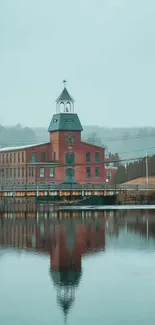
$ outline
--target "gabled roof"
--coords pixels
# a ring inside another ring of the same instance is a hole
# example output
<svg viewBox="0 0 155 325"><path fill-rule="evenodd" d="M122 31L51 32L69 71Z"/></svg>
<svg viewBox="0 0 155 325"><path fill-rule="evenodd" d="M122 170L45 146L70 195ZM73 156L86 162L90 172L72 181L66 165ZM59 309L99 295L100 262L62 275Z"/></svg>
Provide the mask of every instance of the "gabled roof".
<svg viewBox="0 0 155 325"><path fill-rule="evenodd" d="M70 101L74 102L74 100L70 95L67 89L65 88L67 87L65 87L60 95L57 99L56 102L63 101Z"/></svg>

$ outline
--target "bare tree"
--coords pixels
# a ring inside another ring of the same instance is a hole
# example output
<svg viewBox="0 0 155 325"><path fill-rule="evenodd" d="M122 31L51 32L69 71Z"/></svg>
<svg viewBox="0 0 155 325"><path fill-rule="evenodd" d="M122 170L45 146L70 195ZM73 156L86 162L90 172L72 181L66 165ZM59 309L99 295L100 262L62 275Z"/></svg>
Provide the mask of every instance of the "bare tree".
<svg viewBox="0 0 155 325"><path fill-rule="evenodd" d="M103 143L102 139L98 136L97 132L92 132L92 133L88 135L87 142L93 145L95 145L105 148L106 151L108 149L106 145Z"/></svg>

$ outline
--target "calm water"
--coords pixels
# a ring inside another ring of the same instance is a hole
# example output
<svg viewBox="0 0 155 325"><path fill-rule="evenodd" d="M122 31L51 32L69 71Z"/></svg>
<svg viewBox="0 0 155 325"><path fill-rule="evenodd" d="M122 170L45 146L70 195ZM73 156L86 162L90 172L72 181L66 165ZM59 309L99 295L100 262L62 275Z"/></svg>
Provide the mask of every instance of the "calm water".
<svg viewBox="0 0 155 325"><path fill-rule="evenodd" d="M56 212L51 210L50 212L35 212L1 213L0 218L0 277L1 281L0 290L0 325L48 325L55 324L60 325L65 323L73 325L102 324L111 325L115 324L146 325L155 324L154 294L155 290L155 211L96 211Z"/></svg>

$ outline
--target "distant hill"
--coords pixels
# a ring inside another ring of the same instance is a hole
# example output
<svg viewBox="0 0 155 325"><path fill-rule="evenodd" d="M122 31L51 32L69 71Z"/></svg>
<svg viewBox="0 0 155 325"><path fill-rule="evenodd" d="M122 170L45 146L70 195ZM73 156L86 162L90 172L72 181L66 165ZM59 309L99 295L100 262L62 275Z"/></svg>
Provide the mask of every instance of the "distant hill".
<svg viewBox="0 0 155 325"><path fill-rule="evenodd" d="M113 153L118 152L122 159L127 159L141 157L146 155L146 153L149 155L155 154L155 128L150 127L138 128L109 128L93 126L84 126L84 130L82 134L83 139L86 140L90 137L92 133L96 133L98 137L105 146L108 147L108 151ZM42 142L43 141L48 141L49 137L48 133L46 128L40 128L33 128L36 135L38 141Z"/></svg>
<svg viewBox="0 0 155 325"><path fill-rule="evenodd" d="M0 126L0 147L3 148L1 147L17 146L30 144L37 143L37 141L38 141L34 130L28 127L23 127L19 124L18 124L15 126L5 127L1 125Z"/></svg>
<svg viewBox="0 0 155 325"><path fill-rule="evenodd" d="M127 159L141 157L145 156L146 154L151 155L155 154L155 128L151 127L137 128L113 128L93 126L84 126L84 131L82 132L82 136L83 140L88 141L94 134L98 144L102 145L107 147L107 153L109 152L114 153L118 152L121 159ZM46 127L37 127L33 128L27 127L22 127L19 123L15 126L9 127L5 127L0 125L0 147L23 145L49 141L49 135Z"/></svg>

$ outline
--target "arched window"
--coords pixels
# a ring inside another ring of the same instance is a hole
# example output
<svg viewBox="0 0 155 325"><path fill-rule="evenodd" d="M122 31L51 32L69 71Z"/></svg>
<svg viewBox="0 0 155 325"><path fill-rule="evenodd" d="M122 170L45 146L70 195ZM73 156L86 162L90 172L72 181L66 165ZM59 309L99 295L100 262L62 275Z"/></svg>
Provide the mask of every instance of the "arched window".
<svg viewBox="0 0 155 325"><path fill-rule="evenodd" d="M66 164L69 165L74 165L75 163L75 154L72 152L67 152L66 155Z"/></svg>
<svg viewBox="0 0 155 325"><path fill-rule="evenodd" d="M60 105L60 113L64 113L65 109L65 107L64 102L61 102Z"/></svg>
<svg viewBox="0 0 155 325"><path fill-rule="evenodd" d="M66 107L66 112L71 112L71 103L69 102L67 102Z"/></svg>
<svg viewBox="0 0 155 325"><path fill-rule="evenodd" d="M75 172L73 168L67 168L66 171L66 177L65 177L67 181L73 181L75 177Z"/></svg>

